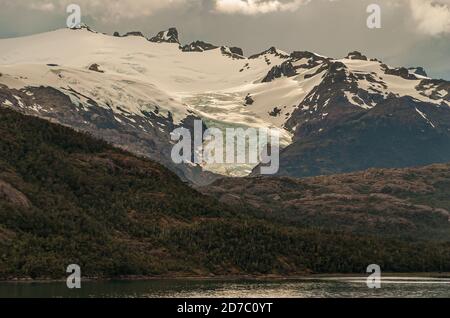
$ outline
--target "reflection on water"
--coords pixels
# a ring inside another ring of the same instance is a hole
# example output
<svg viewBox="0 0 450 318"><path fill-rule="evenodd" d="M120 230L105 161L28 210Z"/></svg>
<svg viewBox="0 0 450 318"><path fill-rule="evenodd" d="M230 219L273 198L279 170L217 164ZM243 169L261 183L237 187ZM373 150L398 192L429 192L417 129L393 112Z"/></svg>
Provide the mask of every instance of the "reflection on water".
<svg viewBox="0 0 450 318"><path fill-rule="evenodd" d="M308 278L293 280L261 281L247 280L230 281L194 280L164 280L84 282L80 290L68 290L64 282L40 283L0 283L0 297L84 297L106 297L111 298L124 297L157 298L161 297L198 298L208 297L235 298L255 297L260 298L306 298L329 297L337 298L372 297L411 297L415 298L424 297L450 297L450 279L440 278L408 277L383 277L382 289L369 289L366 284L366 279L359 277L328 277L326 278Z"/></svg>

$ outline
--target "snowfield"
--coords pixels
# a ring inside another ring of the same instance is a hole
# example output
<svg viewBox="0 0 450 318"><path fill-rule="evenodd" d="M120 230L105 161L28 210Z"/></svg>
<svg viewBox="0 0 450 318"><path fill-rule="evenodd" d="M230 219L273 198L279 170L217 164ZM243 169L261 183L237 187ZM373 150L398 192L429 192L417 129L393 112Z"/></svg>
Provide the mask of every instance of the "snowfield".
<svg viewBox="0 0 450 318"><path fill-rule="evenodd" d="M322 81L327 71L321 68L323 63L309 67L300 66L312 62L305 58L292 64L298 69L295 76L282 76L269 82L261 82L271 69L290 59L288 54L280 50L270 51L254 58L236 58L218 48L201 52L183 52L177 43L154 43L141 36L116 37L93 32L84 29L76 30L63 29L55 31L21 38L0 40L0 83L12 89L45 86L54 88L70 97L75 107L86 109L92 106L91 99L99 106L126 117L132 115L142 116L146 112L154 112L156 108L158 116L172 118L176 125L191 114L203 118L209 126L224 127L267 127L279 129L282 147L292 143L292 132L284 126L297 108ZM414 80L408 80L398 76L385 74L380 62L345 59L331 60L343 63L349 72L357 74L371 74L377 82L358 79L358 87L370 93L378 93L386 96L391 93L401 96L411 96L419 100L437 105L450 104L445 98L449 94L445 88L434 94L440 98L430 98L435 89L432 84L425 92L415 89L425 77ZM241 176L251 172L251 166L238 165L230 167L204 167L217 173ZM369 109L376 104L355 103L350 92L345 92L347 99L357 107ZM132 120L123 123L117 116L117 121L125 125L133 124ZM250 96L254 102L246 104L246 96ZM8 107L12 101L7 100L2 103ZM99 67L96 71L90 68L95 64ZM329 113L323 113L321 118L326 118ZM428 120L425 114L421 113L424 120ZM39 107L39 105L28 105L28 107Z"/></svg>

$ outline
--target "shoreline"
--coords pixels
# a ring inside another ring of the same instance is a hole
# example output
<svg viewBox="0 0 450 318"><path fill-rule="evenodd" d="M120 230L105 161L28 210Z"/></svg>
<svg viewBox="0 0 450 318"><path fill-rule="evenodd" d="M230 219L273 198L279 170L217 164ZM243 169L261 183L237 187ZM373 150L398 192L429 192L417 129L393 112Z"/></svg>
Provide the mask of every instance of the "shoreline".
<svg viewBox="0 0 450 318"><path fill-rule="evenodd" d="M173 275L169 276L135 276L135 275L111 277L82 277L82 282L100 283L102 282L139 281L143 282L148 281L284 281L307 280L316 280L335 278L366 278L370 274L362 273L339 273L317 274L305 274L295 275L245 275L201 276L180 275L180 276ZM450 272L418 272L404 273L386 272L380 277L402 277L425 278L429 277L436 278L446 278L450 279ZM41 278L37 279L27 278L12 278L4 280L0 280L0 284L37 284L58 283L65 282L67 278L56 279L48 278Z"/></svg>

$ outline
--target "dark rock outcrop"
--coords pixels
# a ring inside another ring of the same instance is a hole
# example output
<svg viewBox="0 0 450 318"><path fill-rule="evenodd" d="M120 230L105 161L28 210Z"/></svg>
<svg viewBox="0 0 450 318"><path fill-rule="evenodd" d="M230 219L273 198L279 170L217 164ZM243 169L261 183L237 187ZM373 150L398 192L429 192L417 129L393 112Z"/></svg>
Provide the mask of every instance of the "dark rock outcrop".
<svg viewBox="0 0 450 318"><path fill-rule="evenodd" d="M450 102L450 81L431 79L423 79L415 88L424 96L426 96L434 100L438 100L443 99L448 102Z"/></svg>
<svg viewBox="0 0 450 318"><path fill-rule="evenodd" d="M89 68L90 71L96 71L94 72L104 73L104 71L99 68L101 67L97 64L95 63L89 66Z"/></svg>
<svg viewBox="0 0 450 318"><path fill-rule="evenodd" d="M417 75L424 76L424 77L428 77L428 76L424 68L422 67L412 67L407 69L409 70L409 71Z"/></svg>
<svg viewBox="0 0 450 318"><path fill-rule="evenodd" d="M419 79L406 68L405 67L393 68L393 69L388 67L386 64L382 64L382 67L386 75L393 75L398 76L404 79L411 80L416 80Z"/></svg>
<svg viewBox="0 0 450 318"><path fill-rule="evenodd" d="M65 90L65 93L50 87L31 87L20 90L12 89L0 84L0 105L7 103L12 108L26 114L45 118L50 121L64 125L89 134L134 153L151 159L163 164L178 175L184 181L199 185L208 183L216 179L216 175L189 164L174 165L171 156L171 149L170 134L174 129L182 127L190 129L192 120L191 116L187 117L181 124L174 124L170 113L164 112L154 105L154 110L142 111L140 115L127 113L118 106L119 113L112 109L99 106L97 102L85 96L73 89ZM87 98L86 104L88 108L73 103L70 97L81 98ZM39 107L32 107L39 104Z"/></svg>
<svg viewBox="0 0 450 318"><path fill-rule="evenodd" d="M255 59L269 54L280 57L281 58L288 58L289 56L290 55L283 54L278 51L275 47L272 47L267 50L257 54L250 56L249 59Z"/></svg>
<svg viewBox="0 0 450 318"><path fill-rule="evenodd" d="M182 49L183 52L202 52L210 50L216 49L219 47L202 41L196 41L182 47Z"/></svg>
<svg viewBox="0 0 450 318"><path fill-rule="evenodd" d="M138 31L130 31L132 32L128 32L123 36L125 37L132 36L145 37L142 32Z"/></svg>
<svg viewBox="0 0 450 318"><path fill-rule="evenodd" d="M281 78L282 76L291 77L297 75L296 69L295 69L293 65L290 61L286 61L281 64L281 65L273 67L264 78L262 81L263 83L270 82L277 78Z"/></svg>
<svg viewBox="0 0 450 318"><path fill-rule="evenodd" d="M293 61L297 61L301 59L309 59L313 61L320 61L322 62L332 60L329 58L325 58L327 57L320 56L312 52L306 51L295 51L290 54L290 57Z"/></svg>
<svg viewBox="0 0 450 318"><path fill-rule="evenodd" d="M350 52L346 57L347 59L356 60L362 60L367 61L368 59L367 57L360 52L356 51L352 51L354 52Z"/></svg>
<svg viewBox="0 0 450 318"><path fill-rule="evenodd" d="M289 59L285 61L280 65L274 66L268 73L262 81L263 82L268 82L272 81L277 78L284 76L289 77L297 75L299 69L311 69L318 66L322 66L313 74L306 74L304 78L309 78L327 69L331 63L331 59L326 57L320 56L314 53L306 51L294 51L289 55Z"/></svg>
<svg viewBox="0 0 450 318"><path fill-rule="evenodd" d="M242 49L238 47L229 47L229 50L234 54L241 55L239 56L244 56L244 53Z"/></svg>
<svg viewBox="0 0 450 318"><path fill-rule="evenodd" d="M303 116L296 114L297 126L295 132L294 143L283 150L280 155L280 171L277 175L302 177L352 172L372 168L400 168L447 162L450 162L450 109L446 107L438 107L432 104L420 102L410 97L398 97L391 95L385 100L380 101L373 107L367 110L351 104L344 98L337 98L331 99L326 107L317 112L321 118L325 112L329 115L321 119L315 115L314 107L319 104L315 102ZM259 167L253 172L258 175ZM306 118L302 123L300 118Z"/></svg>
<svg viewBox="0 0 450 318"><path fill-rule="evenodd" d="M244 55L243 57L243 53L242 49L234 47L229 47L223 46L219 49L221 49L221 53L224 55L234 59L245 59Z"/></svg>
<svg viewBox="0 0 450 318"><path fill-rule="evenodd" d="M276 107L270 112L269 111L269 115L273 117L277 117L280 116L282 110L280 108Z"/></svg>
<svg viewBox="0 0 450 318"><path fill-rule="evenodd" d="M179 45L179 34L177 29L173 27L167 30L163 31L160 31L156 36L149 39L150 42L161 43L178 43Z"/></svg>
<svg viewBox="0 0 450 318"><path fill-rule="evenodd" d="M250 94L248 94L245 99L245 105L250 105L254 104L254 100Z"/></svg>

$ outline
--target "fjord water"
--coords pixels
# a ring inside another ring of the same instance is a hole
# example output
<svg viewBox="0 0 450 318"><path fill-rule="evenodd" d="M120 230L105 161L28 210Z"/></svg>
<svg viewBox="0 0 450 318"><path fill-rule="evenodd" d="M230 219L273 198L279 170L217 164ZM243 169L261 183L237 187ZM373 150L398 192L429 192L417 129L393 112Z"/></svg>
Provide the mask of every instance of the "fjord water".
<svg viewBox="0 0 450 318"><path fill-rule="evenodd" d="M332 297L336 298L361 297L440 298L450 298L450 279L446 278L414 277L387 277L382 279L382 285L380 289L368 289L365 278L359 277L328 277L326 278L308 278L292 280L265 280L261 281L251 280L159 280L137 281L116 281L84 282L80 290L69 290L64 282L38 283L0 283L0 298L30 298L77 297L88 298L92 297L109 298L175 298L201 298L205 297L242 298L252 297L263 298L311 298Z"/></svg>

